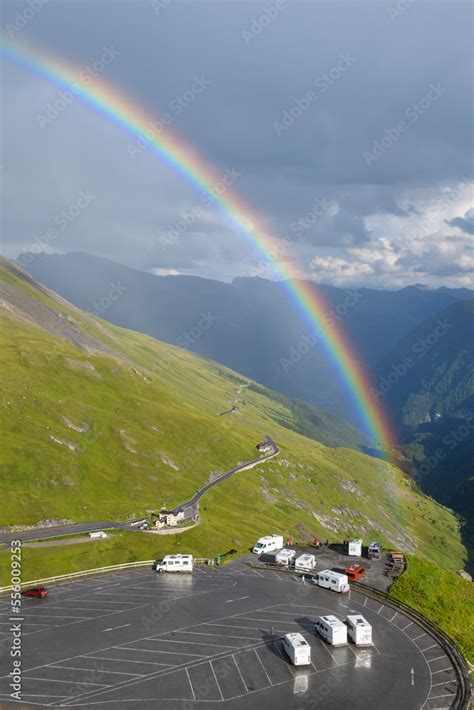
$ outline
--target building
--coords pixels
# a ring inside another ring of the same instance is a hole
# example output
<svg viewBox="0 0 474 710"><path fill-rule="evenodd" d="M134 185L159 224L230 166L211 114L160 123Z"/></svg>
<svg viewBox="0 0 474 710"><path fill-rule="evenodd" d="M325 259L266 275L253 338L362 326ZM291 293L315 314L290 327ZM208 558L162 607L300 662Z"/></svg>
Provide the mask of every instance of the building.
<svg viewBox="0 0 474 710"><path fill-rule="evenodd" d="M180 509L176 511L161 511L155 523L155 527L160 528L167 526L175 526L180 522L184 521L185 517L184 510Z"/></svg>
<svg viewBox="0 0 474 710"><path fill-rule="evenodd" d="M259 452L263 453L267 453L273 450L273 446L271 442L267 440L266 440L256 445L256 447Z"/></svg>

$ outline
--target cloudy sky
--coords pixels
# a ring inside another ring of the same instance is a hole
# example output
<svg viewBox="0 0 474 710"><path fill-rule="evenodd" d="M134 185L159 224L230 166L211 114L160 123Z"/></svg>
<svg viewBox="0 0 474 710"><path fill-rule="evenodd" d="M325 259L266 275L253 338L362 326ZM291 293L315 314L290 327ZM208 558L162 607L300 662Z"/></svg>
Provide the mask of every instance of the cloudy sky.
<svg viewBox="0 0 474 710"><path fill-rule="evenodd" d="M136 107L143 107L152 118L149 129L156 138L171 129L232 183L229 188L248 204L274 239L274 251L291 272L330 284L397 288L412 283L451 287L472 285L474 217L472 151L472 4L455 1L396 0L369 2L269 0L265 2L160 0L50 1L8 2L3 3L2 32L11 41L49 51L62 61L73 61L89 72L89 87L105 81L118 87ZM186 273L227 280L239 275L275 276L271 266L189 183L132 136L76 98L66 104L57 86L5 58L2 62L2 177L4 192L2 216L3 253L11 257L30 249L54 252L86 251L157 273Z"/></svg>

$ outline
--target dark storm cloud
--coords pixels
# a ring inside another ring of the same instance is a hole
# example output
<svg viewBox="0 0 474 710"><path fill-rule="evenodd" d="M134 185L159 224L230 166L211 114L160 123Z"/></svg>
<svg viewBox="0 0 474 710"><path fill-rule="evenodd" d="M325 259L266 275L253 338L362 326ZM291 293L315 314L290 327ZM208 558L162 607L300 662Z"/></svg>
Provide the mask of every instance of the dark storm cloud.
<svg viewBox="0 0 474 710"><path fill-rule="evenodd" d="M377 213L408 219L423 212L424 206L405 196L412 190L436 191L440 186L455 184L469 174L472 145L470 90L471 44L470 29L471 5L457 2L410 3L405 10L396 2L254 2L116 1L101 2L43 2L25 23L21 18L29 3L5 2L2 27L8 36L50 47L57 55L89 67L108 49L115 57L104 69L103 77L118 84L131 100L147 107L153 136L168 128L179 132L222 172L235 169L240 174L234 189L261 213L275 234L307 249L340 249L369 245L375 236L364 220ZM57 98L58 90L17 68L4 82L4 163L7 196L4 224L7 247L12 255L35 242L59 212L86 188L95 195L95 201L47 247L52 250L90 250L141 267L181 268L219 276L220 270L244 274L255 258L224 221L204 215L164 251L159 239L200 202L200 195L136 141L74 101L42 128L38 118ZM293 226L313 213L318 200L333 205L299 233ZM448 224L464 228L454 218Z"/></svg>
<svg viewBox="0 0 474 710"><path fill-rule="evenodd" d="M474 208L470 208L470 209L466 211L463 217L457 217L447 221L447 223L451 226L457 227L463 231L469 234L474 234Z"/></svg>

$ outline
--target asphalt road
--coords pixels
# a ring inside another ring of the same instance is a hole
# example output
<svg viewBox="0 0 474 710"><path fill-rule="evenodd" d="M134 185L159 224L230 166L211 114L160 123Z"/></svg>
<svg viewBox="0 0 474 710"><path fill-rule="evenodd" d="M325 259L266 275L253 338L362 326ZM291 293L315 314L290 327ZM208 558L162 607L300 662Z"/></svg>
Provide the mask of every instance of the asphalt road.
<svg viewBox="0 0 474 710"><path fill-rule="evenodd" d="M229 478L236 473L263 462L279 454L280 450L277 444L269 437L266 438L273 444L273 451L255 459L241 464L231 469L222 475L204 486L189 500L179 505L172 509L172 512L175 513L183 508L196 507L199 500L208 490L221 482Z"/></svg>
<svg viewBox="0 0 474 710"><path fill-rule="evenodd" d="M158 575L150 570L135 570L53 587L45 600L24 599L22 606L22 698L18 701L10 699L9 674L12 669L9 598L0 597L0 649L0 708L71 707L110 710L122 709L199 710L277 710L306 709L337 710L347 707L357 710L431 710L451 707L456 691L456 675L447 656L434 638L396 609L354 590L345 596L315 587L290 575L255 571L238 561L219 568L198 567L192 575ZM314 620L321 614L334 613L342 618L351 611L361 612L373 626L374 646L366 648L329 646L314 634ZM312 647L312 666L297 669L288 662L281 648L281 635L291 631L302 631Z"/></svg>
<svg viewBox="0 0 474 710"><path fill-rule="evenodd" d="M64 525L51 527L30 529L25 531L0 533L0 544L9 544L13 540L20 540L24 541L41 539L65 535L117 528L122 528L127 524L118 522L108 521L98 522L90 522Z"/></svg>
<svg viewBox="0 0 474 710"><path fill-rule="evenodd" d="M0 533L0 545L9 545L12 540L20 540L24 541L50 538L65 535L111 529L130 529L132 521L123 522L111 521L93 521L91 522L70 524L66 525L43 528L37 528L24 531ZM246 468L250 465L259 463L273 457L280 452L279 448L276 443L272 441L274 447L274 451L252 461L241 464L231 469L220 477L209 483L199 490L192 499L180 504L173 509L174 511L191 506L196 506L199 500L208 490L222 481L227 479L237 472Z"/></svg>

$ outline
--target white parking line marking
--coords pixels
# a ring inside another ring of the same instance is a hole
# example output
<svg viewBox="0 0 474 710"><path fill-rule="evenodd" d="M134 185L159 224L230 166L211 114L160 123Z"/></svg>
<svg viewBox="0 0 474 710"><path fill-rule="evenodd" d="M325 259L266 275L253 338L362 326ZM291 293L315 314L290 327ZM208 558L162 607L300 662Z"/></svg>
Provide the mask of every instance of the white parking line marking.
<svg viewBox="0 0 474 710"><path fill-rule="evenodd" d="M455 693L447 693L449 694L445 694L436 696L430 696L428 699L428 701L435 699L454 696L457 694Z"/></svg>
<svg viewBox="0 0 474 710"><path fill-rule="evenodd" d="M142 653L145 652L150 653L154 653L169 654L183 656L191 656L199 658L207 658L210 654L199 654L184 652L176 652L170 651L135 648L125 645L115 646L114 649L129 650Z"/></svg>
<svg viewBox="0 0 474 710"><path fill-rule="evenodd" d="M121 659L90 655L95 652L91 652L91 654L87 654L79 657L101 660L107 660L115 662L121 661L125 661L127 663L137 663L145 665L149 665L166 666L170 668L174 668L174 664L170 664L140 660L133 660L128 658L126 659ZM60 661L56 662L59 663Z"/></svg>
<svg viewBox="0 0 474 710"><path fill-rule="evenodd" d="M433 659L428 660L427 662L430 663L443 658L446 658L445 654L440 656Z"/></svg>
<svg viewBox="0 0 474 710"><path fill-rule="evenodd" d="M398 612L395 612L395 613L389 621L390 621L391 624L395 618L398 614Z"/></svg>
<svg viewBox="0 0 474 710"><path fill-rule="evenodd" d="M102 630L102 632L109 632L118 629L124 628L133 625L130 623L126 624L125 624L115 627L113 627Z"/></svg>
<svg viewBox="0 0 474 710"><path fill-rule="evenodd" d="M50 664L47 666L53 668L62 669L62 668L82 671L89 672L94 671L99 671L100 673L115 674L123 675L140 677L142 674L131 673L114 671L107 671L101 668L99 669L95 668L91 669L68 666Z"/></svg>
<svg viewBox="0 0 474 710"><path fill-rule="evenodd" d="M145 640L155 641L160 642L177 643L189 645L198 645L210 647L223 648L234 648L235 646L228 645L224 644L207 643L188 641L183 641L172 639L166 639L150 637ZM185 654L183 651L184 655L188 655L190 654Z"/></svg>
<svg viewBox="0 0 474 710"><path fill-rule="evenodd" d="M456 683L457 685L457 679L454 679L450 680L446 680L438 683L432 684L432 687L435 687L441 685L446 685L450 683Z"/></svg>
<svg viewBox="0 0 474 710"><path fill-rule="evenodd" d="M216 674L213 666L211 661L209 664L213 673L215 680L216 683L222 700L224 700L223 694L220 686L218 682Z"/></svg>
<svg viewBox="0 0 474 710"><path fill-rule="evenodd" d="M232 659L233 659L237 669L243 685L245 691L248 692L248 689L245 682L241 672L234 654L232 654Z"/></svg>
<svg viewBox="0 0 474 710"><path fill-rule="evenodd" d="M377 614L381 614L380 613L384 607L383 603L377 613Z"/></svg>
<svg viewBox="0 0 474 710"><path fill-rule="evenodd" d="M256 655L258 660L260 663L269 683L269 686L273 687L273 684L269 677L267 672L259 655L257 652L258 651L254 649L255 655Z"/></svg>
<svg viewBox="0 0 474 710"><path fill-rule="evenodd" d="M423 633L418 636L411 639L413 642L426 635L428 635L425 632Z"/></svg>
<svg viewBox="0 0 474 710"><path fill-rule="evenodd" d="M74 685L78 682L74 680L66 680L54 679L40 678L24 674L24 679L43 681L57 683L65 683ZM113 687L109 684L97 683L89 683L81 680L80 685L89 685L105 687Z"/></svg>
<svg viewBox="0 0 474 710"><path fill-rule="evenodd" d="M195 693L191 680L187 667L185 670L188 680L194 701L196 701L196 697Z"/></svg>
<svg viewBox="0 0 474 710"><path fill-rule="evenodd" d="M401 629L403 632L413 624L414 623L410 621L406 626Z"/></svg>
<svg viewBox="0 0 474 710"><path fill-rule="evenodd" d="M364 605L363 605L365 608L368 598L368 597L366 597L364 601Z"/></svg>
<svg viewBox="0 0 474 710"><path fill-rule="evenodd" d="M450 670L452 670L452 667L448 667L448 668L443 669L432 672L432 675L443 672ZM449 682L448 680L447 682Z"/></svg>
<svg viewBox="0 0 474 710"><path fill-rule="evenodd" d="M230 635L226 633L225 634L213 633L200 632L184 631L180 631L176 633L185 634L199 635L212 636L222 638L224 635L224 638L231 638L247 640L253 640L258 641L261 639L254 637L240 636L236 636ZM240 627L234 627L237 629Z"/></svg>
<svg viewBox="0 0 474 710"><path fill-rule="evenodd" d="M436 647L437 646L439 645L437 644L432 644L432 645L424 649L420 649L423 654L426 651Z"/></svg>

